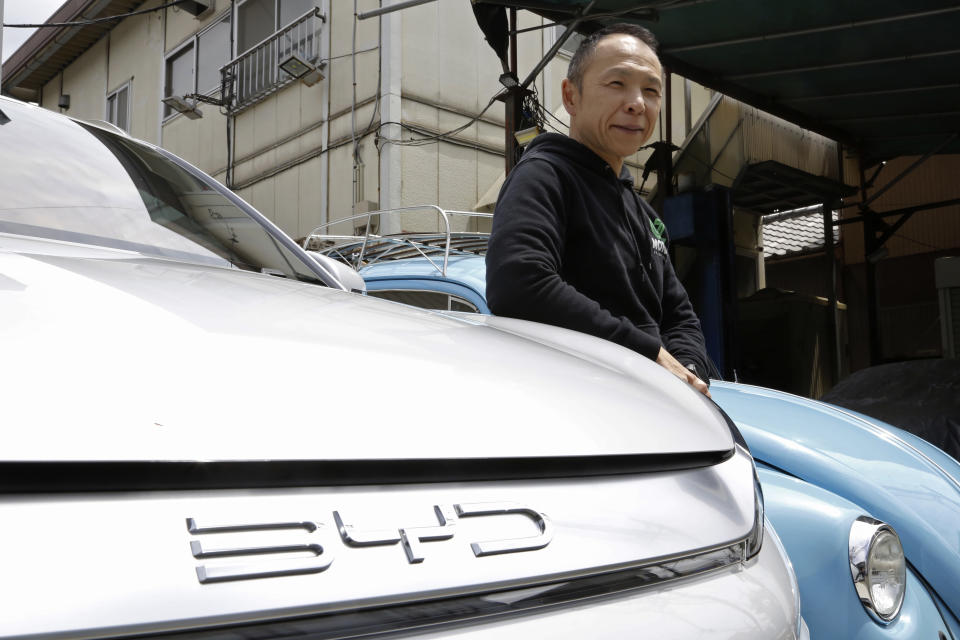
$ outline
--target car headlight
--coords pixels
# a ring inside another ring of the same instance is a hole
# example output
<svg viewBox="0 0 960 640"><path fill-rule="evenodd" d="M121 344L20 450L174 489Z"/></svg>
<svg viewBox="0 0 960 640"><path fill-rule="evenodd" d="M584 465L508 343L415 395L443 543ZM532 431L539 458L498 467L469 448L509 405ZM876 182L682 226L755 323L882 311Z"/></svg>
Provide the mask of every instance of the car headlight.
<svg viewBox="0 0 960 640"><path fill-rule="evenodd" d="M754 486L755 494L754 517L754 524L752 529L746 540L745 549L745 559L750 559L758 554L762 546L764 531L764 502L763 495L756 467L754 462L753 469Z"/></svg>
<svg viewBox="0 0 960 640"><path fill-rule="evenodd" d="M892 621L900 612L906 588L906 565L902 545L896 532L887 524L866 516L860 516L851 526L849 541L849 552L850 568L855 588L863 606L879 621L885 623Z"/></svg>

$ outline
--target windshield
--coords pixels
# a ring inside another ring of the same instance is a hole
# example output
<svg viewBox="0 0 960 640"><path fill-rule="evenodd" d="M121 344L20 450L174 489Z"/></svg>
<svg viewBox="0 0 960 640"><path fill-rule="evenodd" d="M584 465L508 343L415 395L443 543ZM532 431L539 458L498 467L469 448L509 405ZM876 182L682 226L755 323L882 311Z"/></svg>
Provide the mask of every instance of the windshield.
<svg viewBox="0 0 960 640"><path fill-rule="evenodd" d="M0 118L0 233L11 233L116 248L183 261L283 275L317 282L317 274L284 242L270 233L238 198L231 198L211 179L191 173L155 149L93 126L58 117L33 106L0 100L5 118Z"/></svg>

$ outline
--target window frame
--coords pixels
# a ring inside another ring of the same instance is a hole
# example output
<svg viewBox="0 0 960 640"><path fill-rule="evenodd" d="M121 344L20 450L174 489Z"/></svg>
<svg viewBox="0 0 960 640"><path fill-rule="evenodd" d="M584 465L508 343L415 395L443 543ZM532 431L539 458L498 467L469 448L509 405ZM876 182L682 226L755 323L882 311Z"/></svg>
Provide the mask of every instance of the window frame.
<svg viewBox="0 0 960 640"><path fill-rule="evenodd" d="M222 82L208 90L200 91L198 86L199 78L199 39L226 19L231 22L231 30L235 28L235 21L232 9L226 9L212 19L208 25L190 36L164 54L163 73L162 98L170 97L166 94L168 77L168 64L171 58L177 57L185 48L192 47L192 58L191 62L192 74L191 90L187 93L196 93L208 96L212 96L222 91ZM169 114L164 114L168 106L161 104L161 123L164 124L175 117L182 114L174 110ZM234 58L233 50L235 47L235 32L231 31L234 38L234 42L230 44L227 63Z"/></svg>
<svg viewBox="0 0 960 640"><path fill-rule="evenodd" d="M132 85L133 79L131 78L106 94L105 101L105 112L104 119L129 134L132 124L131 120L132 112ZM126 127L121 127L118 123L114 122L110 119L110 102L111 98L116 98L123 91L127 91L126 98L126 111L125 115Z"/></svg>
<svg viewBox="0 0 960 640"><path fill-rule="evenodd" d="M365 294L367 296L390 301L421 309L436 311L455 311L452 307L454 302L458 303L471 308L470 313L481 313L480 309L472 302L466 298L458 294L445 291L423 288L401 287L394 288L384 288L368 289ZM391 294L399 296L398 294L411 294L420 295L429 294L446 297L446 308L430 307L426 307L406 301L393 299L379 294Z"/></svg>
<svg viewBox="0 0 960 640"><path fill-rule="evenodd" d="M256 47L273 37L282 29L288 25L280 23L280 6L281 0L273 0L274 27L270 34L262 40L241 51L239 47L239 12L241 7L249 2L258 0L238 0L234 3L232 20L233 38L233 46L232 59L236 58ZM315 0L314 6L320 8L321 0ZM295 18L288 23L289 25L298 18Z"/></svg>

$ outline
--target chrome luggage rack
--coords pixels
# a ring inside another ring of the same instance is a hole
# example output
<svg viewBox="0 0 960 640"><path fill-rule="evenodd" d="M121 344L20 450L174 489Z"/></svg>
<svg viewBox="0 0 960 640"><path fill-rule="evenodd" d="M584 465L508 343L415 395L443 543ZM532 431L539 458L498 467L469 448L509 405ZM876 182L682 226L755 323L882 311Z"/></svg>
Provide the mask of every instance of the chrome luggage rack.
<svg viewBox="0 0 960 640"><path fill-rule="evenodd" d="M481 231L451 231L451 217L466 218L469 224L471 219L478 221L492 219L493 214L451 210L445 210L433 204L367 212L335 220L317 227L303 239L303 248L323 254L347 264L357 269L385 260L393 260L420 256L426 259L442 276L446 276L450 255L485 255L490 233ZM378 229L384 218L417 211L431 211L437 214L438 227L442 226L442 230L435 232L403 232L395 234L381 235L371 232L375 220ZM331 227L352 222L356 235L338 235L326 233ZM442 256L442 263L438 264L434 259Z"/></svg>

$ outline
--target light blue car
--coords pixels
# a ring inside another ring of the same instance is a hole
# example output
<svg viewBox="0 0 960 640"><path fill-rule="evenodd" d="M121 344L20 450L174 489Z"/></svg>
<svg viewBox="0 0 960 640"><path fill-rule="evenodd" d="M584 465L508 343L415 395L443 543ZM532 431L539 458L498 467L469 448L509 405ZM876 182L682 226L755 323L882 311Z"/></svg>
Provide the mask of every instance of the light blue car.
<svg viewBox="0 0 960 640"><path fill-rule="evenodd" d="M766 512L788 551L799 582L804 617L814 638L919 638L927 640L960 639L960 463L926 441L889 425L827 404L760 387L715 381L711 385L713 398L738 427L755 458L765 498ZM490 313L485 300L485 266L483 256L452 253L445 258L437 255L380 261L360 269L369 295L438 310ZM906 565L898 564L898 544L902 544Z"/></svg>

